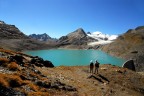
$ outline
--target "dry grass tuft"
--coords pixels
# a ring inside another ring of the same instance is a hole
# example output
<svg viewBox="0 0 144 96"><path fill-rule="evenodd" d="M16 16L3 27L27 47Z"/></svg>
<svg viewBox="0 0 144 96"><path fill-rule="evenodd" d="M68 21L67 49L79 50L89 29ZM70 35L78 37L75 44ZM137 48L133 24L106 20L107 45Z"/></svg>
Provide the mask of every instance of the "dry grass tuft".
<svg viewBox="0 0 144 96"><path fill-rule="evenodd" d="M16 70L20 71L20 68L16 62L11 62L8 66L9 69L13 71L18 71Z"/></svg>
<svg viewBox="0 0 144 96"><path fill-rule="evenodd" d="M29 91L28 96L49 96L51 95L47 92L30 92Z"/></svg>
<svg viewBox="0 0 144 96"><path fill-rule="evenodd" d="M18 87L24 84L24 81L18 76L17 75L5 74L0 73L0 78L1 76L0 81L0 85L4 87Z"/></svg>
<svg viewBox="0 0 144 96"><path fill-rule="evenodd" d="M17 53L15 52L10 50L0 49L0 52L3 52L11 55L15 55Z"/></svg>
<svg viewBox="0 0 144 96"><path fill-rule="evenodd" d="M7 87L9 86L9 84L5 79L5 78L4 74L0 74L0 86Z"/></svg>
<svg viewBox="0 0 144 96"><path fill-rule="evenodd" d="M39 91L39 86L36 85L32 83L29 83L28 85L31 89L31 90L35 91Z"/></svg>
<svg viewBox="0 0 144 96"><path fill-rule="evenodd" d="M18 87L24 84L23 80L18 76L14 75L11 75L9 79L11 80L8 80L11 87Z"/></svg>
<svg viewBox="0 0 144 96"><path fill-rule="evenodd" d="M0 58L0 65L5 66L6 66L9 61L7 58Z"/></svg>
<svg viewBox="0 0 144 96"><path fill-rule="evenodd" d="M35 77L37 77L37 74L33 72L30 72L30 76Z"/></svg>
<svg viewBox="0 0 144 96"><path fill-rule="evenodd" d="M41 76L38 74L34 72L30 72L29 75L32 77L37 77L35 78L41 79Z"/></svg>

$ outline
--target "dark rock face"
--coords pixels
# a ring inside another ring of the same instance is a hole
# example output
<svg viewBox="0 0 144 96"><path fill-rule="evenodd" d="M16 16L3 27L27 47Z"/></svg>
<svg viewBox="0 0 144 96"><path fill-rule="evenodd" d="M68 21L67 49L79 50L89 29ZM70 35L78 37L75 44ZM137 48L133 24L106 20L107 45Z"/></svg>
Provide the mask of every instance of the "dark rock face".
<svg viewBox="0 0 144 96"><path fill-rule="evenodd" d="M127 68L131 70L136 71L135 68L134 61L133 60L129 60L125 62L122 66L122 67Z"/></svg>
<svg viewBox="0 0 144 96"><path fill-rule="evenodd" d="M87 34L91 34L91 32L87 32Z"/></svg>
<svg viewBox="0 0 144 96"><path fill-rule="evenodd" d="M54 67L54 66L51 61L45 60L43 63L44 66L47 67Z"/></svg>
<svg viewBox="0 0 144 96"><path fill-rule="evenodd" d="M58 39L61 41L63 41L68 39L68 36L63 36Z"/></svg>
<svg viewBox="0 0 144 96"><path fill-rule="evenodd" d="M0 95L3 96L27 96L23 93L18 91L16 91L11 88L7 88L0 85Z"/></svg>
<svg viewBox="0 0 144 96"><path fill-rule="evenodd" d="M33 58L32 58L30 62L32 64L34 64L39 67L44 67L42 66L48 67L52 67L50 68L54 67L54 66L51 61L45 60L44 60L41 58L37 56Z"/></svg>
<svg viewBox="0 0 144 96"><path fill-rule="evenodd" d="M24 64L23 59L24 61L24 57L20 55L16 55L14 56L10 56L9 58L11 63L12 62L14 61L18 63L16 64L23 65Z"/></svg>
<svg viewBox="0 0 144 96"><path fill-rule="evenodd" d="M89 37L87 35L83 29L81 28L78 29L73 32L72 32L65 36L63 36L57 41L61 44L59 45L86 45L88 42L97 41L96 39Z"/></svg>

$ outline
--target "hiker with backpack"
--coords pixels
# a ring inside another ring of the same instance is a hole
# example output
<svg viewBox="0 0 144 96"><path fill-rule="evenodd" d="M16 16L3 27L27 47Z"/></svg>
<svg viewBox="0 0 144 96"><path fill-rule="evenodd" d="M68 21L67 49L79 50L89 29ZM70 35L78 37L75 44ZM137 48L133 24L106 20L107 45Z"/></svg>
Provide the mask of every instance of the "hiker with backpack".
<svg viewBox="0 0 144 96"><path fill-rule="evenodd" d="M94 74L93 73L93 71L94 65L92 59L90 62L90 73Z"/></svg>
<svg viewBox="0 0 144 96"><path fill-rule="evenodd" d="M98 70L99 66L100 63L96 60L95 65L95 70L94 75L95 73L98 74Z"/></svg>

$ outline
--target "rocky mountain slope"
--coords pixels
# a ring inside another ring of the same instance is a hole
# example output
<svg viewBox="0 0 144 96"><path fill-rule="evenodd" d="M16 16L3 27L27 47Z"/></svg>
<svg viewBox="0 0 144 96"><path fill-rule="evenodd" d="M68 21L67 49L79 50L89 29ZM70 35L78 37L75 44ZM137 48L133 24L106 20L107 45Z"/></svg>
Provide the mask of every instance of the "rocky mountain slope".
<svg viewBox="0 0 144 96"><path fill-rule="evenodd" d="M49 61L44 61L42 58L30 56L22 53L16 52L9 50L5 50L0 48L0 95L3 96L143 96L144 92L144 75L142 75L133 71L129 70L125 68L118 67L107 64L105 65L100 65L99 72L99 74L93 74L89 73L89 66L76 66L68 67L64 66L54 67L53 64Z"/></svg>
<svg viewBox="0 0 144 96"><path fill-rule="evenodd" d="M127 59L131 59L135 60L135 64L137 72L138 71L144 71L144 48L143 50L144 46L144 26L139 26L141 27L136 27L138 28L128 30L127 32L119 36L114 42L103 47L102 50L104 50L104 51L109 53L115 56L117 56Z"/></svg>
<svg viewBox="0 0 144 96"><path fill-rule="evenodd" d="M82 46L86 46L88 42L92 42L97 41L97 40L91 37L87 36L87 35L83 29L81 28L78 29L73 32L72 32L65 36L63 36L58 40L59 44L59 45L63 47L64 45L64 47L67 46L72 46L77 48Z"/></svg>
<svg viewBox="0 0 144 96"><path fill-rule="evenodd" d="M23 50L30 50L37 49L50 48L55 46L48 44L50 45L43 43L45 42L41 42L37 40L35 40L30 38L24 34L14 25L7 24L5 23L6 22L0 21L0 46L3 48L14 50L22 51Z"/></svg>
<svg viewBox="0 0 144 96"><path fill-rule="evenodd" d="M6 22L0 21L0 39L28 39L28 37L24 34L14 25L10 25L5 23Z"/></svg>

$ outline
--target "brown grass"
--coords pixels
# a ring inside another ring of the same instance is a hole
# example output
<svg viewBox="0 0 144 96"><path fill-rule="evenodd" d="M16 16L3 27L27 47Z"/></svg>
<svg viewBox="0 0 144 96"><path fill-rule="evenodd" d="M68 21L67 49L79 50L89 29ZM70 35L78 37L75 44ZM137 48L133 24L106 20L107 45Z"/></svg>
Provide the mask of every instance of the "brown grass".
<svg viewBox="0 0 144 96"><path fill-rule="evenodd" d="M13 71L15 71L19 70L20 72L20 68L16 62L11 62L8 66L9 69Z"/></svg>
<svg viewBox="0 0 144 96"><path fill-rule="evenodd" d="M23 81L19 76L13 75L15 76L11 75L9 79L11 80L8 80L11 87L17 87L23 85L24 82Z"/></svg>
<svg viewBox="0 0 144 96"><path fill-rule="evenodd" d="M28 74L32 77L38 77L36 78L41 79L41 76L38 74L34 72L30 72L30 74Z"/></svg>
<svg viewBox="0 0 144 96"><path fill-rule="evenodd" d="M15 55L16 53L15 52L10 50L0 49L0 52L3 52L8 54Z"/></svg>
<svg viewBox="0 0 144 96"><path fill-rule="evenodd" d="M8 83L5 79L5 78L4 74L0 74L0 86L7 87L10 85Z"/></svg>
<svg viewBox="0 0 144 96"><path fill-rule="evenodd" d="M141 44L143 41L143 37L139 34L133 33L129 33L128 35L128 33L124 35L125 41L129 42L129 43L133 42L133 44Z"/></svg>
<svg viewBox="0 0 144 96"><path fill-rule="evenodd" d="M6 66L6 64L10 61L6 58L0 58L0 65L5 66Z"/></svg>
<svg viewBox="0 0 144 96"><path fill-rule="evenodd" d="M30 64L26 63L25 62L24 67L29 67L29 65Z"/></svg>
<svg viewBox="0 0 144 96"><path fill-rule="evenodd" d="M0 73L0 85L4 87L18 87L24 84L24 82L19 76L10 74L4 74Z"/></svg>
<svg viewBox="0 0 144 96"><path fill-rule="evenodd" d="M49 96L51 95L47 92L30 92L29 91L28 96Z"/></svg>
<svg viewBox="0 0 144 96"><path fill-rule="evenodd" d="M35 77L37 77L37 74L33 72L30 72L30 76Z"/></svg>
<svg viewBox="0 0 144 96"><path fill-rule="evenodd" d="M32 83L29 83L28 85L31 89L31 90L35 91L39 91L39 86L36 85Z"/></svg>

